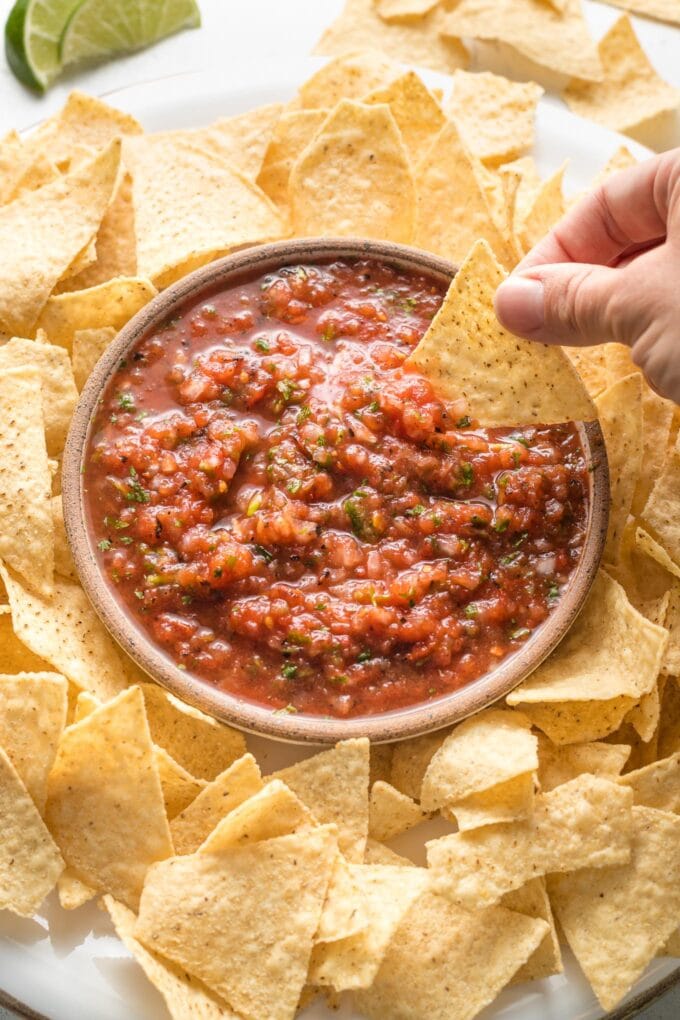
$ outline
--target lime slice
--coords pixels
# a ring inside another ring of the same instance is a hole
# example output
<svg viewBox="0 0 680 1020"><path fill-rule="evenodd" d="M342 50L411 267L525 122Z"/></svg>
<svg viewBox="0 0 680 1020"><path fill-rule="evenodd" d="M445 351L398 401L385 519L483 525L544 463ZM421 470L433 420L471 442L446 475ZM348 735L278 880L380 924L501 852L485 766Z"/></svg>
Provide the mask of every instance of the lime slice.
<svg viewBox="0 0 680 1020"><path fill-rule="evenodd" d="M67 21L81 0L17 0L9 15L5 28L5 46L8 63L17 78L30 87L44 91L60 71L59 42Z"/></svg>
<svg viewBox="0 0 680 1020"><path fill-rule="evenodd" d="M195 0L95 0L80 0L64 29L60 43L60 57L63 66L83 61L100 60L117 53L128 52L141 48L182 29L200 26L200 13Z"/></svg>

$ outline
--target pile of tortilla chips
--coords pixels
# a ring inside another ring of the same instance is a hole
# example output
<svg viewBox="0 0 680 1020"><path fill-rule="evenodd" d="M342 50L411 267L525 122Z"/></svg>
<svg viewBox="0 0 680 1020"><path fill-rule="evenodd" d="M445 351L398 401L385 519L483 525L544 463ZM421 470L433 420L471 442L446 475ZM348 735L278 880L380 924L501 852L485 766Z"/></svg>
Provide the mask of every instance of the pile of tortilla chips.
<svg viewBox="0 0 680 1020"><path fill-rule="evenodd" d="M620 1001L656 954L680 952L680 413L648 388L626 349L614 344L564 353L509 337L493 315L493 293L506 272L563 213L562 168L543 182L529 154L540 87L460 70L466 50L448 38L454 16L470 18L485 5L464 0L446 16L424 0L351 0L361 38L396 56L418 61L420 52L454 73L446 96L427 88L419 77L373 50L344 54L329 61L286 105L272 105L195 130L146 135L132 118L77 92L38 132L0 142L0 690L0 907L30 917L55 885L64 910L100 896L122 941L163 996L172 1016L286 1020L320 993L332 1002L345 991L368 1017L472 1018L507 985L559 974L565 938L605 1009ZM487 426L600 418L610 459L612 512L603 565L581 617L556 651L508 699L449 730L386 747L348 740L265 777L242 736L147 682L102 627L78 582L65 537L59 465L76 399L97 359L121 328L162 286L234 248L270 239L323 233L360 235L416 243L462 264L441 309L411 359L441 389ZM417 865L387 844L436 815L441 836L427 843L427 867ZM575 5L532 0L545 24L578 17ZM351 36L345 19L328 33L326 49ZM602 171L602 178L634 160L622 149ZM580 71L597 60L583 48Z"/></svg>

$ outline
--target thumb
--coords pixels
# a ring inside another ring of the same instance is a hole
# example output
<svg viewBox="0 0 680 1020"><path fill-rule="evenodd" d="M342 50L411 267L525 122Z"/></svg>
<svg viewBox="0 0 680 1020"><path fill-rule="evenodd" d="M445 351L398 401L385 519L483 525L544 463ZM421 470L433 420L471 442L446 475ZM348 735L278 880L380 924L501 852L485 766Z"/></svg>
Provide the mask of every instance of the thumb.
<svg viewBox="0 0 680 1020"><path fill-rule="evenodd" d="M575 346L587 346L614 340L631 345L635 338L639 308L625 270L587 264L563 263L531 268L509 276L497 290L495 298L496 315L503 326L511 332L531 340Z"/></svg>

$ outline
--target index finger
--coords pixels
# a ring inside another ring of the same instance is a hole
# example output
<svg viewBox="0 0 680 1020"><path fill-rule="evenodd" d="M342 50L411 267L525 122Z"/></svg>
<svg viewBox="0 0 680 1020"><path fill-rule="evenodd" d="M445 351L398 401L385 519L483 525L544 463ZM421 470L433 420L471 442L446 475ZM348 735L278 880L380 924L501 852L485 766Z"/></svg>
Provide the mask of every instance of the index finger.
<svg viewBox="0 0 680 1020"><path fill-rule="evenodd" d="M619 172L601 184L597 189L580 200L528 254L517 266L515 272L546 264L569 262L608 265L628 249L664 237L674 188L680 187L680 149L676 149Z"/></svg>

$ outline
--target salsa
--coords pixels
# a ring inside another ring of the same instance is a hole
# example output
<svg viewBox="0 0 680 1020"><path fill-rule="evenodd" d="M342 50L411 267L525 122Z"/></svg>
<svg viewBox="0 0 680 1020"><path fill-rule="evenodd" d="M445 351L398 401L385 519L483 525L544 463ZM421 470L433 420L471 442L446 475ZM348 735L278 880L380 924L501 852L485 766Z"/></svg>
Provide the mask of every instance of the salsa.
<svg viewBox="0 0 680 1020"><path fill-rule="evenodd" d="M341 260L326 264L288 266L257 279L246 279L189 307L145 337L119 366L100 404L92 431L84 478L90 521L103 571L130 614L177 665L209 683L275 710L342 717L372 714L436 698L482 676L525 642L556 605L583 549L587 511L587 465L575 425L481 429L457 403L440 400L427 379L404 364L441 304L444 289L431 279L370 260Z"/></svg>

